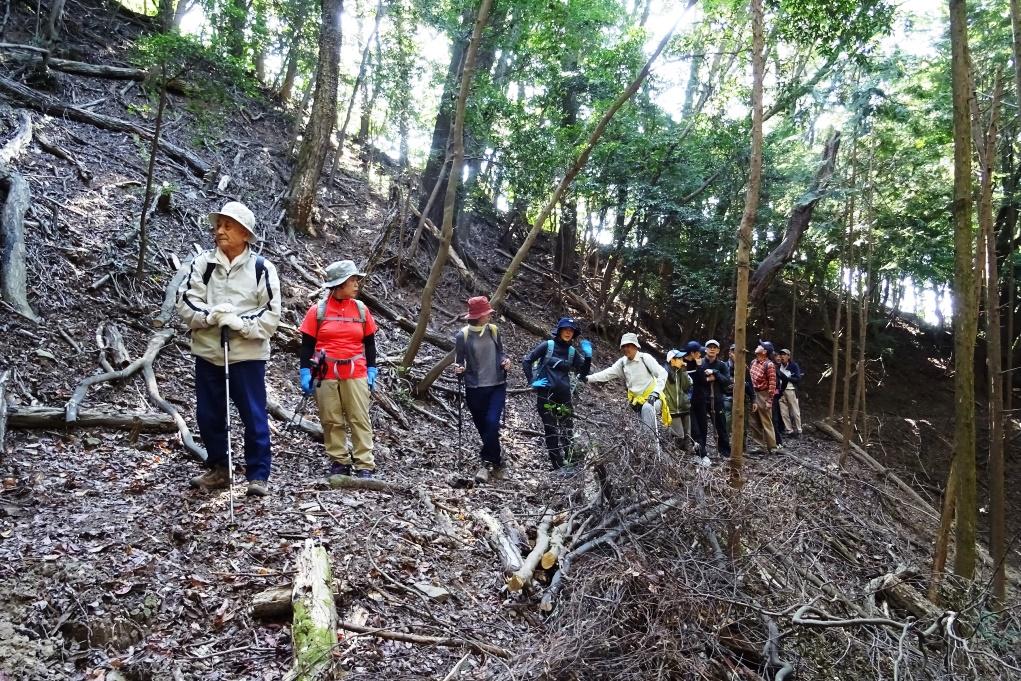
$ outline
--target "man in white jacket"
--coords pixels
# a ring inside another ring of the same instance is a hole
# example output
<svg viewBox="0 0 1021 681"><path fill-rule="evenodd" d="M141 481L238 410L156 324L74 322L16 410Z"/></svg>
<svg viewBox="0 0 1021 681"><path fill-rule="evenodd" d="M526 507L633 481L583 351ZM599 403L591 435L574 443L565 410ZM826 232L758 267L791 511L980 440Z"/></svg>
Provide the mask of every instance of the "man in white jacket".
<svg viewBox="0 0 1021 681"><path fill-rule="evenodd" d="M651 355L640 351L640 344L636 333L624 333L619 344L624 355L611 366L601 371L590 374L582 379L590 383L598 383L607 382L613 379L623 379L627 390L628 400L635 411L639 413L643 423L651 429L653 433L657 433L657 420L661 413L660 395L666 386L667 372Z"/></svg>
<svg viewBox="0 0 1021 681"><path fill-rule="evenodd" d="M229 398L236 406L244 426L245 458L248 496L267 495L271 461L270 435L266 407L265 367L270 355L270 339L279 324L281 307L279 282L276 267L249 247L256 239L253 213L240 202L228 202L220 211L208 214L216 246L196 256L179 291L177 311L191 330L191 350L195 360L196 409L199 431L208 454L208 472L191 479L192 486L207 489L225 488L229 485L226 422L228 399L224 376L224 352L221 342L221 328L228 332L230 371Z"/></svg>

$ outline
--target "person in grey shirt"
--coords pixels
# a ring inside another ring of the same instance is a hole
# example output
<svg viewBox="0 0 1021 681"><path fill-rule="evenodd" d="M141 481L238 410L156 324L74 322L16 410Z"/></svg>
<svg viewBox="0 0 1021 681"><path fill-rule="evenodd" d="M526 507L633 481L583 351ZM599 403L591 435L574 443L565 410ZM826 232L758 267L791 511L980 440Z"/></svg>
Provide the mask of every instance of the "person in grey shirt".
<svg viewBox="0 0 1021 681"><path fill-rule="evenodd" d="M499 439L499 430L506 399L507 372L511 364L509 357L504 352L496 325L490 322L495 312L485 296L468 299L468 325L462 328L455 337L455 360L454 371L464 382L465 401L482 441L480 456L482 464L474 479L481 483L486 482L492 477L498 479L503 476L504 470Z"/></svg>

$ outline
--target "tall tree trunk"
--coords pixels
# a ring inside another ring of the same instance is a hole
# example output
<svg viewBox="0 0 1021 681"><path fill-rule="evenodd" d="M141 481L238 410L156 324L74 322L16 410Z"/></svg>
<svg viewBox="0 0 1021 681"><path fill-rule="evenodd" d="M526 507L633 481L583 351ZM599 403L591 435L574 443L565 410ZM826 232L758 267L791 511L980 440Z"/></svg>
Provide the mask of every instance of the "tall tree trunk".
<svg viewBox="0 0 1021 681"><path fill-rule="evenodd" d="M953 203L955 256L954 303L955 420L954 425L954 457L957 474L957 529L955 537L955 573L965 579L973 579L975 570L977 530L977 493L975 453L974 356L976 324L971 184L971 142L969 57L966 0L949 0L954 136L954 199Z"/></svg>
<svg viewBox="0 0 1021 681"><path fill-rule="evenodd" d="M736 258L737 268L734 338L736 356L734 358L733 410L729 480L736 494L743 486L743 467L745 419L745 383L747 336L747 321L749 309L749 284L752 235L758 208L762 174L763 118L763 84L765 65L762 0L751 0L752 28L752 59L753 75L751 101L752 106L750 167L745 204L739 229ZM740 553L740 519L730 526L728 546L731 557L735 559Z"/></svg>
<svg viewBox="0 0 1021 681"><path fill-rule="evenodd" d="M291 97L297 73L299 56L301 49L301 40L303 27L306 19L303 12L298 18L293 27L293 31L289 46L287 50L285 73L281 87L279 91L279 98L286 107Z"/></svg>
<svg viewBox="0 0 1021 681"><path fill-rule="evenodd" d="M431 314L432 299L448 257L452 237L458 185L464 162L463 132L466 104L473 77L475 61L482 35L493 0L482 0L475 23L463 67L458 97L454 112L454 126L451 132L452 147L451 156L451 170L449 174L443 208L443 218L440 243L423 292L418 322L402 361L402 368L406 371L413 363L426 332Z"/></svg>
<svg viewBox="0 0 1021 681"><path fill-rule="evenodd" d="M374 37L378 31L384 12L384 6L382 0L377 5L373 28L365 43L361 57L360 65L347 107L345 117L337 135L337 145L333 161L328 178L332 180L343 154L343 147L353 108L359 91L363 84L368 66L370 48Z"/></svg>
<svg viewBox="0 0 1021 681"><path fill-rule="evenodd" d="M435 122L429 154L421 179L423 190L430 191L440 180L440 176L447 156L451 132L454 105L459 74L467 45L467 38L459 31L455 31L455 37L451 46L451 57ZM421 212L436 225L442 221L442 204L437 203L426 213L424 205L420 206ZM461 22L467 24L471 19L470 9L466 9Z"/></svg>
<svg viewBox="0 0 1021 681"><path fill-rule="evenodd" d="M578 222L577 215L577 199L574 193L568 192L561 204L561 218L554 250L554 269L564 278L570 281L576 280L578 274L577 237ZM562 113L562 124L566 129L577 124L578 100L576 91L579 79L572 77L566 85L561 99ZM577 60L572 58L565 61L564 70L568 73L573 73L577 66Z"/></svg>
<svg viewBox="0 0 1021 681"><path fill-rule="evenodd" d="M993 584L993 596L1002 603L1006 594L1005 563L1006 559L1004 454L1003 401L1003 380L1001 356L1000 293L996 241L992 203L997 141L998 110L1001 92L999 71L996 75L987 128L982 133L982 121L976 106L973 111L973 129L980 156L979 216L981 252L985 261L986 354L988 381L989 457L990 525L990 551L994 566Z"/></svg>
<svg viewBox="0 0 1021 681"><path fill-rule="evenodd" d="M342 39L341 28L341 15L343 8L343 0L321 0L321 22L317 68L312 112L304 133L296 167L287 191L288 201L287 207L288 229L314 233L310 223L319 181L328 149L329 138L336 116L339 59Z"/></svg>

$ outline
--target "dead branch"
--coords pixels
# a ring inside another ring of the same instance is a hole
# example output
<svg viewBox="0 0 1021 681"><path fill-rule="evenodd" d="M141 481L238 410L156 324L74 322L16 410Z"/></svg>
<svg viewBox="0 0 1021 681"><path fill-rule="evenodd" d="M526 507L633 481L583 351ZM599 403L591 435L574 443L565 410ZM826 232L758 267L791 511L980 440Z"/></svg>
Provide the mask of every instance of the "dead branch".
<svg viewBox="0 0 1021 681"><path fill-rule="evenodd" d="M154 135L152 131L128 121L105 115L91 112L86 109L64 103L7 78L0 76L0 90L41 112L58 117L62 117L92 125L104 129L136 135L146 140L151 140ZM161 150L175 160L185 164L198 176L203 177L210 170L210 166L193 153L162 138L158 142Z"/></svg>
<svg viewBox="0 0 1021 681"><path fill-rule="evenodd" d="M7 402L6 393L7 384L10 377L11 370L7 368L0 377L0 461L3 461L6 454L6 434L8 422L8 417L9 407Z"/></svg>
<svg viewBox="0 0 1021 681"><path fill-rule="evenodd" d="M33 135L33 128L30 115L26 112L22 111L19 115L19 121L18 126L12 138L6 142L0 150L0 165L8 166L21 155L31 142Z"/></svg>
<svg viewBox="0 0 1021 681"><path fill-rule="evenodd" d="M267 408L269 413L276 418L287 423L312 436L321 442L325 436L321 425L304 416L296 419L294 410L288 408L271 398L267 398Z"/></svg>
<svg viewBox="0 0 1021 681"><path fill-rule="evenodd" d="M91 182L93 175L86 165L70 152L52 141L40 131L36 131L35 140L44 151L73 165L80 179L87 184Z"/></svg>
<svg viewBox="0 0 1021 681"><path fill-rule="evenodd" d="M522 557L516 545L508 536L501 522L486 510L478 509L472 515L486 528L488 541L499 557L504 575L509 576L521 569L523 562Z"/></svg>
<svg viewBox="0 0 1021 681"><path fill-rule="evenodd" d="M105 354L108 364L116 370L120 370L130 364L131 360L123 339L123 335L116 323L108 322L103 325L103 345L100 349L103 354Z"/></svg>
<svg viewBox="0 0 1021 681"><path fill-rule="evenodd" d="M207 453L204 448L196 442L185 420L178 409L161 396L152 363L147 363L142 366L143 375L150 399L171 418L181 438L184 448L201 461L206 461Z"/></svg>
<svg viewBox="0 0 1021 681"><path fill-rule="evenodd" d="M31 140L32 130L31 117L22 111L18 129L13 138L0 149L0 187L7 192L0 211L0 296L21 315L37 323L39 318L29 304L27 294L27 274L25 262L24 218L30 203L30 190L26 180L8 166L24 149Z"/></svg>
<svg viewBox="0 0 1021 681"><path fill-rule="evenodd" d="M508 581L508 587L510 591L515 592L520 591L531 583L534 572L544 555L550 543L549 530L553 515L553 510L547 510L537 529L536 543L533 548L523 562L522 566L512 574Z"/></svg>
<svg viewBox="0 0 1021 681"><path fill-rule="evenodd" d="M334 663L331 653L337 642L337 613L330 585L331 571L328 554L324 547L315 543L312 539L307 539L297 561L292 593L293 613L292 635L294 652L294 663L292 668L283 678L288 681L311 681L334 678Z"/></svg>
<svg viewBox="0 0 1021 681"><path fill-rule="evenodd" d="M123 369L116 371L90 376L79 383L66 405L66 422L71 423L76 421L80 404L84 399L90 386L107 381L124 379L133 374L146 365L150 366L159 352L175 333L171 328L156 332L150 339L146 351L142 356Z"/></svg>

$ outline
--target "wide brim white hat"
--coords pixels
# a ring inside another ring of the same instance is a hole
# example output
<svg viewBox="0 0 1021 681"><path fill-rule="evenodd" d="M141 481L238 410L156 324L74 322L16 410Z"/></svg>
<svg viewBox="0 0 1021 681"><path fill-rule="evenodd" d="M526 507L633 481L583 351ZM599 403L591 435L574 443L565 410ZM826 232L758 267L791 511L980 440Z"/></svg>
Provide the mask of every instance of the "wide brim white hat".
<svg viewBox="0 0 1021 681"><path fill-rule="evenodd" d="M628 344L632 344L640 349L641 347L638 337L636 333L626 333L622 335L619 346L622 347Z"/></svg>
<svg viewBox="0 0 1021 681"><path fill-rule="evenodd" d="M224 216L232 219L244 227L248 234L247 239L248 243L255 243L259 240L254 230L255 222L255 217L251 210L242 203L235 201L229 201L218 211L210 212L207 217L211 226L215 231L217 224L217 217Z"/></svg>

